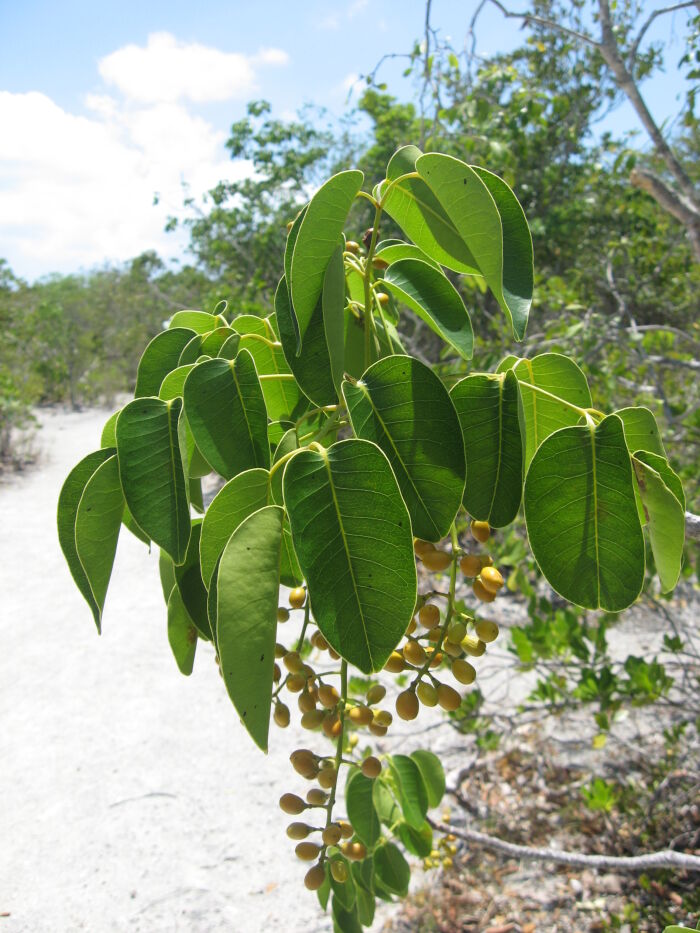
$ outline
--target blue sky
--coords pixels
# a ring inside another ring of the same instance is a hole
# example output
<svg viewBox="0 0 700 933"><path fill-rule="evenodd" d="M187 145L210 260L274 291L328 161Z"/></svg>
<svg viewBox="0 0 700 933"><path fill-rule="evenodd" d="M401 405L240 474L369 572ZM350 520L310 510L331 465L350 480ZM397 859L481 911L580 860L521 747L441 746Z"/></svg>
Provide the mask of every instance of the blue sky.
<svg viewBox="0 0 700 933"><path fill-rule="evenodd" d="M165 218L182 204L182 181L197 195L224 177L234 178L248 167L228 161L224 145L229 125L243 115L247 99L269 98L277 115L290 115L308 101L342 114L353 77L371 70L384 52L408 50L423 30L423 0L348 0L344 3L217 0L184 3L179 0L106 0L0 1L0 253L17 273L30 279L55 271L68 272L129 258L150 247L171 258L182 252L183 242L162 232ZM460 44L476 0L433 0L433 24ZM484 15L479 28L479 49L485 54L511 47L520 38L516 23L505 21L494 11ZM649 88L649 102L659 117L671 114L681 82L674 69L682 48L677 40L668 55L670 70ZM683 19L666 22L656 34L667 42L682 34ZM618 131L637 125L633 114L622 108L611 123ZM392 86L403 65L389 62L384 73ZM154 193L160 194L160 205L153 207Z"/></svg>

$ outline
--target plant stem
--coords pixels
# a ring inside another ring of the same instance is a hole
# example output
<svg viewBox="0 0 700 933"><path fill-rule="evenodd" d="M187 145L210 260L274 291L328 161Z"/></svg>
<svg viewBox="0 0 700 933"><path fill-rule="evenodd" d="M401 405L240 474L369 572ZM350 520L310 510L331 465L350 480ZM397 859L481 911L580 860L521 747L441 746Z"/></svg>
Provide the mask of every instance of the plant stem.
<svg viewBox="0 0 700 933"><path fill-rule="evenodd" d="M518 385L525 386L529 389L550 399L578 413L581 417L588 418L590 415L603 418L605 414L594 409L585 409L570 402L540 387L526 381L518 379Z"/></svg>
<svg viewBox="0 0 700 933"><path fill-rule="evenodd" d="M332 823L332 811L335 803L340 770L342 763L342 756L344 740L344 728L345 708L347 701L347 661L342 658L341 665L341 683L340 698L338 704L338 713L340 720L340 730L337 739L335 761L335 767L336 771L335 780L331 789L329 799L326 805L327 811L326 828Z"/></svg>
<svg viewBox="0 0 700 933"><path fill-rule="evenodd" d="M296 650L298 654L301 650L303 645L304 636L310 621L310 602L307 593L307 597L304 608L304 620Z"/></svg>
<svg viewBox="0 0 700 933"><path fill-rule="evenodd" d="M375 215L370 243L365 261L364 282L364 316L365 338L364 349L365 361L365 368L369 367L371 360L371 342L373 334L372 301L371 283L372 279L372 261L377 241L382 210L381 204L376 203Z"/></svg>
<svg viewBox="0 0 700 933"><path fill-rule="evenodd" d="M447 606L445 620L440 631L440 640L435 644L442 644L454 612L457 568L460 548L455 523L453 522L450 531L452 550L452 561L450 573L450 581L449 590L447 596ZM423 665L418 671L412 685L414 686L423 679L426 674L430 677L429 670L432 659L432 655L427 658Z"/></svg>

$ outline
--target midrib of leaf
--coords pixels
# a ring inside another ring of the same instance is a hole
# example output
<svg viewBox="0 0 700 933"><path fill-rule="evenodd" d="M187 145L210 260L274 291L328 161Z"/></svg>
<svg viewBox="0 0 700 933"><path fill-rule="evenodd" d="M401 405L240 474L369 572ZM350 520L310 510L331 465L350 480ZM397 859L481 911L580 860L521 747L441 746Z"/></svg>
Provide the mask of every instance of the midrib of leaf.
<svg viewBox="0 0 700 933"><path fill-rule="evenodd" d="M358 382L358 386L363 392L367 398L372 409L380 423L381 426L405 473L407 478L427 516L431 523L436 534L439 535L439 530L436 526L424 501L413 481L409 472L389 432L383 419L376 408L368 391L366 386Z"/></svg>
<svg viewBox="0 0 700 933"><path fill-rule="evenodd" d="M596 565L597 603L600 607L600 563L598 533L598 505L597 482L596 452L595 433L595 425L589 424L589 431L591 439L592 449L593 494L594 534Z"/></svg>
<svg viewBox="0 0 700 933"><path fill-rule="evenodd" d="M362 609L362 605L357 584L355 577L344 527L334 485L332 474L328 457L324 448L321 454L325 465L341 534L346 555L351 578L358 608L358 613L361 621L363 633L366 643L370 664L373 668L373 661L366 623Z"/></svg>

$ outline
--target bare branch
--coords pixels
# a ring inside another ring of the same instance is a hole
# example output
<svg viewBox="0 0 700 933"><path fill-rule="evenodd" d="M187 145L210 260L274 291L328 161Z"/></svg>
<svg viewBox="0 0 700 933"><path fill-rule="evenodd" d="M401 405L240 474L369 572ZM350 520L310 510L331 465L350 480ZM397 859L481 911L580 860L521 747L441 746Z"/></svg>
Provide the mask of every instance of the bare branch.
<svg viewBox="0 0 700 933"><path fill-rule="evenodd" d="M567 852L550 848L538 848L511 843L478 831L458 828L429 818L428 821L433 828L446 834L452 834L466 842L478 845L497 853L513 858L546 861L577 867L624 871L639 873L658 868L674 868L692 872L700 872L700 857L671 850L663 850L639 856L602 856Z"/></svg>
<svg viewBox="0 0 700 933"><path fill-rule="evenodd" d="M655 174L645 169L638 168L631 171L630 180L632 185L645 191L652 196L663 209L681 222L688 232L695 259L700 262L700 213L695 204L678 192L673 189Z"/></svg>
<svg viewBox="0 0 700 933"><path fill-rule="evenodd" d="M639 47L648 29L655 20L657 18L663 15L696 5L697 0L686 0L686 2L682 2L666 7L658 9L652 12L642 26L638 34L631 47L628 57L629 67L633 68L638 53Z"/></svg>
<svg viewBox="0 0 700 933"><path fill-rule="evenodd" d="M521 19L525 25L533 23L562 33L596 48L599 48L599 43L587 34L564 26L560 23L529 13L520 13L508 10L499 0L487 0L497 7L506 18ZM484 4L482 3L477 10L472 20L472 26L477 16Z"/></svg>

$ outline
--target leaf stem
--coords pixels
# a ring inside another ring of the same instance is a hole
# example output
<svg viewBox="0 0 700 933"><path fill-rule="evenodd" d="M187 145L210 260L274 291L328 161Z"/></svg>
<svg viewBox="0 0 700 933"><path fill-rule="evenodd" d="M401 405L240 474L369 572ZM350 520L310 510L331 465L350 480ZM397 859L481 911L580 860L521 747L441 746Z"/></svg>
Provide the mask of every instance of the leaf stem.
<svg viewBox="0 0 700 933"><path fill-rule="evenodd" d="M342 658L341 665L341 683L340 698L338 702L338 712L340 723L340 730L337 737L335 761L335 779L330 791L329 799L326 805L327 811L326 828L332 823L332 813L336 798L340 770L342 763L342 757L344 741L344 732L345 710L347 699L348 688L347 661Z"/></svg>
<svg viewBox="0 0 700 933"><path fill-rule="evenodd" d="M420 178L419 172L414 171L400 176L390 182L386 189L382 194L382 196L379 202L379 207L383 209L387 197L391 189L399 183L407 179Z"/></svg>
<svg viewBox="0 0 700 933"><path fill-rule="evenodd" d="M524 380L518 379L518 385L525 386L531 390L552 400L576 412L581 416L588 420L591 416L604 417L604 413L598 411L594 409L585 409L570 402L542 388Z"/></svg>
<svg viewBox="0 0 700 933"><path fill-rule="evenodd" d="M310 621L310 603L307 592L307 596L304 608L304 621L297 645L296 650L298 654L301 651L305 634Z"/></svg>
<svg viewBox="0 0 700 933"><path fill-rule="evenodd" d="M365 261L364 280L364 325L365 329L364 358L365 368L369 367L371 360L371 344L373 333L372 296L371 286L373 270L372 263L374 252L376 247L382 210L381 204L377 202L370 243Z"/></svg>

